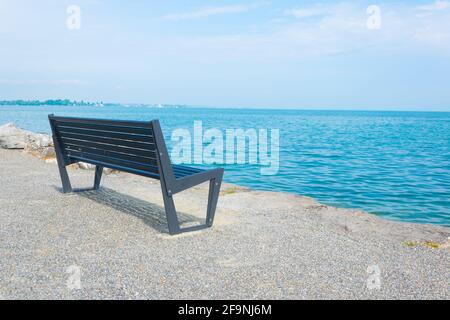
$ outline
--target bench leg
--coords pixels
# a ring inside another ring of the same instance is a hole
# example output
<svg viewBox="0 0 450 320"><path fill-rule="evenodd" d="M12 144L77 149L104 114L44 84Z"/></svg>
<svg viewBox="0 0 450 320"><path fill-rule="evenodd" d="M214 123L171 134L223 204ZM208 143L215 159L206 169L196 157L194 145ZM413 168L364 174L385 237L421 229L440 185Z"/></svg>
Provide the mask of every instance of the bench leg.
<svg viewBox="0 0 450 320"><path fill-rule="evenodd" d="M70 181L68 175L66 167L62 165L58 164L60 176L61 178L63 190L63 193L68 193L72 192L72 189Z"/></svg>
<svg viewBox="0 0 450 320"><path fill-rule="evenodd" d="M103 172L103 167L97 165L95 171L94 188L94 190L98 190L99 189L102 176Z"/></svg>
<svg viewBox="0 0 450 320"><path fill-rule="evenodd" d="M72 192L72 189L70 181L62 154L61 150L58 143L56 139L54 139L55 150L57 161L59 171L61 180L62 181L63 193L68 193Z"/></svg>
<svg viewBox="0 0 450 320"><path fill-rule="evenodd" d="M166 216L168 224L169 234L174 235L180 233L179 221L178 220L176 211L173 199L172 197L166 196L164 194L164 202L166 214Z"/></svg>
<svg viewBox="0 0 450 320"><path fill-rule="evenodd" d="M218 177L214 179L210 180L209 192L207 210L206 222L207 226L211 227L213 225L215 213L216 209L222 181L223 174Z"/></svg>
<svg viewBox="0 0 450 320"><path fill-rule="evenodd" d="M160 180L163 197L164 204L168 226L169 232L172 235L179 234L180 232L179 222L177 216L176 210L173 198L171 195L168 195L168 191L165 184L164 179Z"/></svg>
<svg viewBox="0 0 450 320"><path fill-rule="evenodd" d="M215 213L217 205L222 181L223 177L223 171L219 171L215 177L210 180L206 218L205 225L190 227L188 227L181 229L178 221L176 209L174 203L173 197L170 191L167 187L164 178L160 179L161 186L169 232L172 235L178 234L184 232L199 230L213 225Z"/></svg>

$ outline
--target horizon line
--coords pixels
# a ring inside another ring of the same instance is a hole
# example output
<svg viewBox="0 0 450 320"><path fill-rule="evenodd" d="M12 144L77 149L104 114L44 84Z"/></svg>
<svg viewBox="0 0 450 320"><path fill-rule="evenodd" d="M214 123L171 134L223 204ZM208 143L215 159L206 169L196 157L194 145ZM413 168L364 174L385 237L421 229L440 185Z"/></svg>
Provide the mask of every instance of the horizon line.
<svg viewBox="0 0 450 320"><path fill-rule="evenodd" d="M113 102L97 101L93 102L89 100L80 99L78 100L73 100L65 98L63 99L57 98L59 99L24 99L0 100L0 104L6 102L14 102L18 101L27 102L36 102L43 103L49 101L67 101L75 103L93 104L89 107L95 107L100 104L107 105L122 105L151 106L174 107L209 109L238 109L245 110L243 109L258 110L283 110L290 111L288 110L307 111L349 111L372 112L417 112L450 113L450 107L441 107L444 108L448 108L448 110L440 110L440 107L431 107L431 110L424 110L423 107L408 107L397 109L386 109L386 107L363 109L344 107L300 107L288 107L284 106L274 107L240 106L234 105L230 106L216 105L206 105L162 103L127 102Z"/></svg>

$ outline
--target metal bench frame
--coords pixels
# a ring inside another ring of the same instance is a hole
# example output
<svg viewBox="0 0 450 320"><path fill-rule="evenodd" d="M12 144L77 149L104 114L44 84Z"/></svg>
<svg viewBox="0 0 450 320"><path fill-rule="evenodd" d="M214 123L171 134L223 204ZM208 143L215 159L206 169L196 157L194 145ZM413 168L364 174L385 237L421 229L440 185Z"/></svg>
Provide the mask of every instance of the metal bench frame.
<svg viewBox="0 0 450 320"><path fill-rule="evenodd" d="M96 165L93 190L99 190L103 168L109 168L160 180L169 232L172 235L212 227L224 171L221 167L211 170L203 170L191 167L172 165L158 119L147 122L139 121L126 121L63 117L58 117L51 114L49 118L58 166L64 194L73 192L66 167L74 163L84 162ZM206 218L204 225L181 228L180 227L174 202L173 195L209 180L209 191ZM121 150L125 149L134 151L145 152L145 155L154 153L154 159L146 158L140 158L133 154L116 153L114 148ZM149 150L133 149L134 144L146 145L148 142ZM122 160L125 158L146 159L146 162ZM145 132L149 136L140 135L135 135L129 132ZM141 142L132 142L138 136ZM101 133L102 136L95 136L95 132ZM81 146L71 146L72 142ZM122 147L125 142L128 147ZM104 146L109 150L103 150ZM118 137L122 140L114 139ZM119 142L119 146L115 143Z"/></svg>

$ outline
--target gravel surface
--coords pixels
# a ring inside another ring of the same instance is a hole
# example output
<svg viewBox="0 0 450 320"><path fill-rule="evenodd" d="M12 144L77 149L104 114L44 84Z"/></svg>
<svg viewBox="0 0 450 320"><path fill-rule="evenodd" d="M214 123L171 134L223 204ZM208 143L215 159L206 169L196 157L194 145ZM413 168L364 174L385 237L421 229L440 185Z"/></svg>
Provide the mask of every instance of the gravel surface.
<svg viewBox="0 0 450 320"><path fill-rule="evenodd" d="M280 193L252 191L227 184L220 199L214 228L177 236L168 236L160 188L158 181L120 173L104 176L102 190L62 194L56 164L42 161L20 151L0 150L0 298L9 299L216 299L377 299L384 298L407 299L450 299L449 243L450 229L442 227L392 222L358 211L324 206L309 198ZM204 215L207 195L206 185L174 196L183 225L197 224ZM70 169L73 187L90 187L93 182L93 171Z"/></svg>

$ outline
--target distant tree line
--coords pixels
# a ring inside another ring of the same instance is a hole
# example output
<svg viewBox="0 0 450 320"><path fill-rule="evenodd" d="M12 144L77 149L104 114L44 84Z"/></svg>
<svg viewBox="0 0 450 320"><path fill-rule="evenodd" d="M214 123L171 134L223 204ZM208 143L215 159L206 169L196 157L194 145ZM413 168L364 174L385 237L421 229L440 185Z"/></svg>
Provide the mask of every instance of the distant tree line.
<svg viewBox="0 0 450 320"><path fill-rule="evenodd" d="M38 100L16 100L4 101L0 101L0 105L8 105L31 106L41 106L45 105L66 106L94 106L103 105L103 102L86 102L82 100L80 101L74 101L67 99L57 99L55 100L46 100L42 101Z"/></svg>

